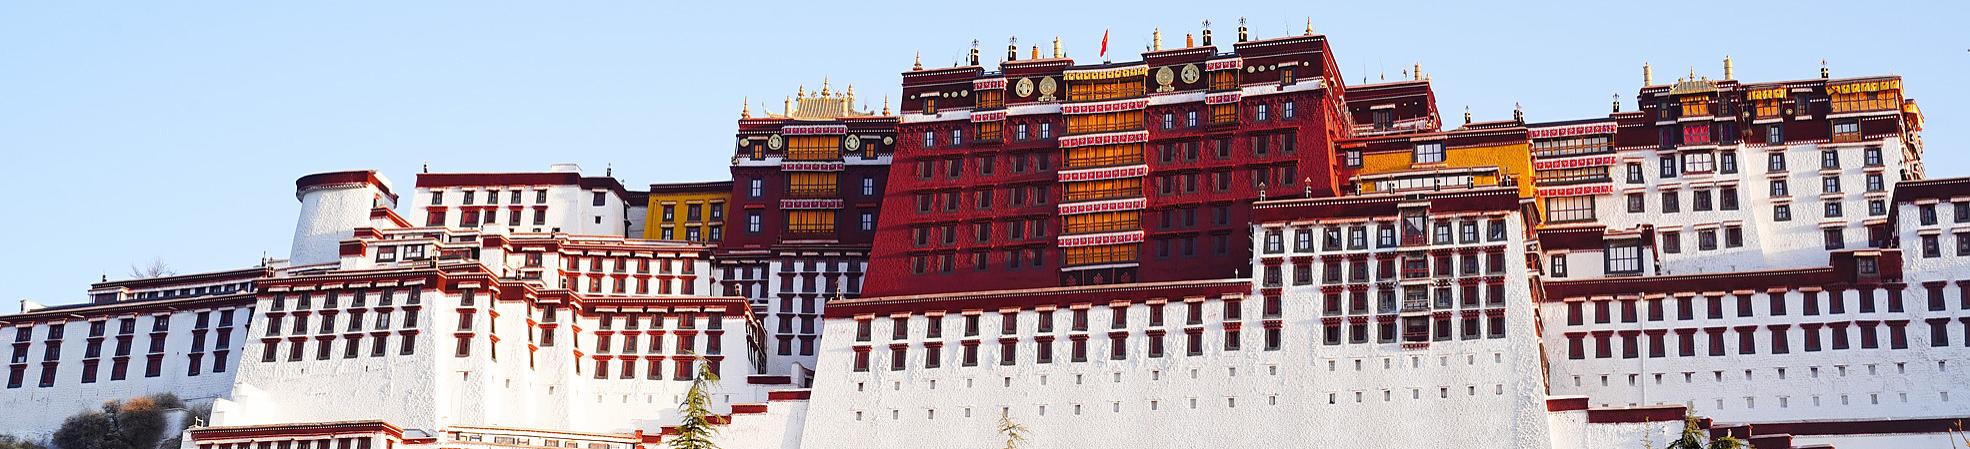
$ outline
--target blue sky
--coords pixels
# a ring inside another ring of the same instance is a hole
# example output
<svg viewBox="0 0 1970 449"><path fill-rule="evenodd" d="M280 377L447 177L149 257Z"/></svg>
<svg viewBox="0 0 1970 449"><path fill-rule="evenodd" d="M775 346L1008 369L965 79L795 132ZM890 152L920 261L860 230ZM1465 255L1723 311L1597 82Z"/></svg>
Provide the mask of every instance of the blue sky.
<svg viewBox="0 0 1970 449"><path fill-rule="evenodd" d="M724 178L741 98L773 106L803 83L812 90L827 76L877 108L919 51L927 65L950 65L978 38L990 65L1011 35L1046 49L1058 34L1076 59L1093 60L1102 30L1110 30L1113 59L1133 60L1159 26L1172 47L1210 18L1221 42L1231 41L1239 16L1247 17L1258 38L1299 32L1310 15L1317 31L1329 36L1346 79L1394 77L1417 61L1432 75L1445 120L1453 123L1467 104L1480 120L1508 118L1516 101L1532 122L1604 115L1613 92L1633 101L1643 60L1653 62L1659 83L1695 70L1716 79L1724 55L1733 55L1739 80L1772 80L1816 77L1820 58L1828 60L1835 76L1899 73L1927 115L1927 162L1931 177L1964 176L1968 92L1960 82L1970 70L1970 35L1959 3L1749 2L1463 2L1437 7L1381 2L1053 2L1021 4L934 1L843 3L624 1L546 2L427 1L249 2L20 2L0 3L0 156L9 170L0 183L9 200L0 227L11 243L0 263L0 298L72 304L99 275L123 276L132 265L160 257L180 272L227 269L286 254L297 208L291 181L310 172L378 168L407 190L421 163L440 171L523 171L574 161L596 174L609 164L628 185Z"/></svg>

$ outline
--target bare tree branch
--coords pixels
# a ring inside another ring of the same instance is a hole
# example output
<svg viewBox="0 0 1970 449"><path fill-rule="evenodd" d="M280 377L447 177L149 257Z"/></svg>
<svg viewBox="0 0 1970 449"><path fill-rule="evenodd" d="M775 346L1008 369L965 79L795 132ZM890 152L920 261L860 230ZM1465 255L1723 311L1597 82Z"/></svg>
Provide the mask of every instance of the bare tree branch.
<svg viewBox="0 0 1970 449"><path fill-rule="evenodd" d="M157 278L171 276L177 274L160 258L155 258L145 266L130 265L130 277L134 279L144 279Z"/></svg>

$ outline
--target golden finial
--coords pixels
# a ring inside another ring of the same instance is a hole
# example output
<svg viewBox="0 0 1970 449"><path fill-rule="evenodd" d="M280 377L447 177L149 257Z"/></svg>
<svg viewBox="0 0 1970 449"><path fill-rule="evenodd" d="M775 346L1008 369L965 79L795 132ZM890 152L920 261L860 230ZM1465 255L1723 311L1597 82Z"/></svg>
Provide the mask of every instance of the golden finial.
<svg viewBox="0 0 1970 449"><path fill-rule="evenodd" d="M922 71L921 55L921 51L916 52L914 59L912 71Z"/></svg>
<svg viewBox="0 0 1970 449"><path fill-rule="evenodd" d="M828 77L824 76L823 88L820 92L820 97L826 97L830 95L830 86Z"/></svg>
<svg viewBox="0 0 1970 449"><path fill-rule="evenodd" d="M796 98L805 98L804 84L798 86Z"/></svg>
<svg viewBox="0 0 1970 449"><path fill-rule="evenodd" d="M783 116L791 117L792 113L793 97L788 97L784 100L783 107Z"/></svg>
<svg viewBox="0 0 1970 449"><path fill-rule="evenodd" d="M1643 75L1644 87L1652 85L1652 69L1650 64L1645 60L1642 73Z"/></svg>
<svg viewBox="0 0 1970 449"><path fill-rule="evenodd" d="M1728 54L1723 61L1723 79L1729 80L1734 78L1732 59Z"/></svg>
<svg viewBox="0 0 1970 449"><path fill-rule="evenodd" d="M1057 35L1053 41L1053 45L1052 58L1058 58L1062 57L1062 44L1060 39Z"/></svg>
<svg viewBox="0 0 1970 449"><path fill-rule="evenodd" d="M1422 80L1422 75L1420 69L1420 62L1417 62L1413 65L1412 74L1414 80Z"/></svg>
<svg viewBox="0 0 1970 449"><path fill-rule="evenodd" d="M749 107L749 98L742 97L742 108L741 119L751 118Z"/></svg>
<svg viewBox="0 0 1970 449"><path fill-rule="evenodd" d="M891 115L890 102L889 96L886 93L884 98L883 103L882 115L887 116Z"/></svg>
<svg viewBox="0 0 1970 449"><path fill-rule="evenodd" d="M1160 28L1154 28L1152 34L1152 51L1156 51L1161 50L1161 37Z"/></svg>
<svg viewBox="0 0 1970 449"><path fill-rule="evenodd" d="M1309 36L1313 35L1313 28L1311 24L1311 20L1310 16L1306 18L1306 23L1304 31L1304 35L1308 35Z"/></svg>
<svg viewBox="0 0 1970 449"><path fill-rule="evenodd" d="M1698 77L1694 70L1692 65L1689 70L1688 80L1693 81L1697 81Z"/></svg>

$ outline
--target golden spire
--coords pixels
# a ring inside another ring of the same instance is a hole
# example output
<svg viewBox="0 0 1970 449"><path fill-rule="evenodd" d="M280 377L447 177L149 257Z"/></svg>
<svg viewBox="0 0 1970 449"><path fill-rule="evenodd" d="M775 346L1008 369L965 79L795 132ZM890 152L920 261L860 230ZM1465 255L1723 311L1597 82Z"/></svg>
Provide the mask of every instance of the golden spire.
<svg viewBox="0 0 1970 449"><path fill-rule="evenodd" d="M1696 81L1698 78L1692 65L1689 70L1689 74L1688 79L1691 81Z"/></svg>
<svg viewBox="0 0 1970 449"><path fill-rule="evenodd" d="M820 92L820 97L826 97L830 95L829 78L824 76L823 88Z"/></svg>
<svg viewBox="0 0 1970 449"><path fill-rule="evenodd" d="M1053 45L1052 58L1058 58L1062 57L1062 44L1060 39L1057 35L1053 41Z"/></svg>
<svg viewBox="0 0 1970 449"><path fill-rule="evenodd" d="M914 59L912 71L918 71L922 70L921 55L921 51L916 52Z"/></svg>
<svg viewBox="0 0 1970 449"><path fill-rule="evenodd" d="M854 92L853 85L849 84L845 93L845 98L849 104L852 104L854 99ZM864 105L864 109L866 109L866 105Z"/></svg>
<svg viewBox="0 0 1970 449"><path fill-rule="evenodd" d="M889 101L890 101L889 97L886 93L884 98L883 103L882 115L887 116L891 115L891 111Z"/></svg>
<svg viewBox="0 0 1970 449"><path fill-rule="evenodd" d="M1728 55L1723 59L1723 79L1729 80L1734 79L1732 58Z"/></svg>
<svg viewBox="0 0 1970 449"><path fill-rule="evenodd" d="M1422 75L1420 69L1420 62L1417 62L1413 65L1412 76L1415 80L1422 80Z"/></svg>
<svg viewBox="0 0 1970 449"><path fill-rule="evenodd" d="M804 84L798 86L796 98L805 98Z"/></svg>
<svg viewBox="0 0 1970 449"><path fill-rule="evenodd" d="M793 97L787 97L784 101L783 106L783 110L782 115L787 117L791 117L792 113Z"/></svg>
<svg viewBox="0 0 1970 449"><path fill-rule="evenodd" d="M745 97L742 97L742 108L741 119L752 118L749 110L749 98Z"/></svg>
<svg viewBox="0 0 1970 449"><path fill-rule="evenodd" d="M1642 72L1643 75L1644 87L1652 85L1652 69L1650 64L1646 61L1645 61Z"/></svg>
<svg viewBox="0 0 1970 449"><path fill-rule="evenodd" d="M1309 36L1313 35L1313 28L1311 24L1311 20L1310 16L1306 18L1306 26L1305 24L1304 34Z"/></svg>
<svg viewBox="0 0 1970 449"><path fill-rule="evenodd" d="M1152 34L1152 51L1161 50L1161 37L1160 28L1154 28Z"/></svg>

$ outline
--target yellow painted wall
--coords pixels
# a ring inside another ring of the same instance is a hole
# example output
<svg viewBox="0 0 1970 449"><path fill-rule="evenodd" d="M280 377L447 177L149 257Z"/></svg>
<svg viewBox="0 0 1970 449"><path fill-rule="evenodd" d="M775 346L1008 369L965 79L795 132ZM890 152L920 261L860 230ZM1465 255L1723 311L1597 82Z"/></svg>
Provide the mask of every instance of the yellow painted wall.
<svg viewBox="0 0 1970 449"><path fill-rule="evenodd" d="M1370 175L1429 168L1499 167L1501 172L1519 181L1520 194L1522 198L1530 198L1536 195L1536 187L1532 182L1532 168L1528 144L1516 143L1506 145L1445 148L1445 162L1421 167L1411 166L1411 152L1398 151L1364 154L1360 175ZM1486 181L1481 177L1479 182Z"/></svg>
<svg viewBox="0 0 1970 449"><path fill-rule="evenodd" d="M688 228L698 228L700 242L717 243L712 238L712 226L721 227L721 233L731 231L724 223L730 220L730 191L725 189L691 192L650 192L643 239L665 239L664 230L669 229L673 232L668 240L687 240ZM689 205L701 205L701 214L698 220L690 220ZM673 208L670 221L664 218L666 205ZM713 208L723 209L721 214L714 218Z"/></svg>

